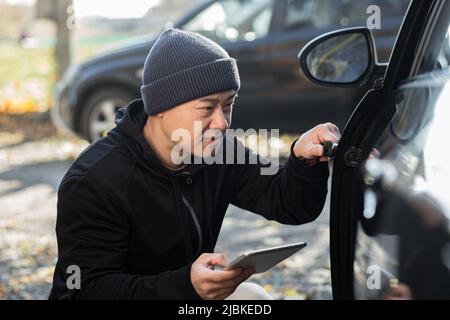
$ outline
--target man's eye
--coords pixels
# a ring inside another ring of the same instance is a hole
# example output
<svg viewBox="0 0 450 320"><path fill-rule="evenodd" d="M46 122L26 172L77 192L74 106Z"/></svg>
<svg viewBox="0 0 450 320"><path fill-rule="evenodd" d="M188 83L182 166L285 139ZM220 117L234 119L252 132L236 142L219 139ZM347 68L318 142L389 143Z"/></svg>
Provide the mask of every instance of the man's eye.
<svg viewBox="0 0 450 320"><path fill-rule="evenodd" d="M208 107L203 107L202 109L207 111L211 111L215 108L212 106L206 106Z"/></svg>

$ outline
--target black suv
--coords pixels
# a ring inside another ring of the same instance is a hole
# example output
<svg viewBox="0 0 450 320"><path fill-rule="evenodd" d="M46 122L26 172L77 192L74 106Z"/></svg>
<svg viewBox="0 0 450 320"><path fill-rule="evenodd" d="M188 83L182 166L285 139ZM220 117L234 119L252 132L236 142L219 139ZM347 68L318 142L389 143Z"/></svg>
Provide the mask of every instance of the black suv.
<svg viewBox="0 0 450 320"><path fill-rule="evenodd" d="M374 32L380 59L387 61L408 4L409 0L219 0L204 2L173 26L181 29L198 32L218 42L238 61L242 83L242 87L233 118L233 128L280 129L285 132L299 132L320 122L332 121L342 127L352 110L349 106L353 105L348 97L353 96L354 89L326 90L307 81L298 70L297 53L308 41L325 32L348 26L365 25L371 13L366 10L372 5L378 5L381 10L381 29ZM92 142L114 126L115 112L132 100L140 96L142 66L155 39L145 41L70 67L57 86L53 117L55 124L67 127Z"/></svg>

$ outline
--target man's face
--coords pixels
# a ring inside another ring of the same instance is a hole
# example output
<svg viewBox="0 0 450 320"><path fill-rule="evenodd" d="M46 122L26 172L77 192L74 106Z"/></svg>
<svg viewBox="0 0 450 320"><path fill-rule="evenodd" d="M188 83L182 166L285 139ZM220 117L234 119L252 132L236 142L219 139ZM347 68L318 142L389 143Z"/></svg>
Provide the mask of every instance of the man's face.
<svg viewBox="0 0 450 320"><path fill-rule="evenodd" d="M179 132L181 128L185 133L189 132L189 138L182 139L183 146L189 148L190 153L198 157L202 157L206 153L213 155L209 150L213 150L220 142L219 136L224 134L231 124L232 112L236 94L234 90L227 91L200 98L183 104L164 112L163 117L163 131L170 141L174 132ZM172 142L174 146L181 142L178 139Z"/></svg>

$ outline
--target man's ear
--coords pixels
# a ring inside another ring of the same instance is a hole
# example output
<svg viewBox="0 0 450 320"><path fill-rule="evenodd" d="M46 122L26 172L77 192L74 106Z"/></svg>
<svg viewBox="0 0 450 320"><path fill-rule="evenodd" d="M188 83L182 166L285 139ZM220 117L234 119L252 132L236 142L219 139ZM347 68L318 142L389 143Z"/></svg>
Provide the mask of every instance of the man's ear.
<svg viewBox="0 0 450 320"><path fill-rule="evenodd" d="M163 117L164 119L165 112L161 112L156 115L157 117L162 119Z"/></svg>

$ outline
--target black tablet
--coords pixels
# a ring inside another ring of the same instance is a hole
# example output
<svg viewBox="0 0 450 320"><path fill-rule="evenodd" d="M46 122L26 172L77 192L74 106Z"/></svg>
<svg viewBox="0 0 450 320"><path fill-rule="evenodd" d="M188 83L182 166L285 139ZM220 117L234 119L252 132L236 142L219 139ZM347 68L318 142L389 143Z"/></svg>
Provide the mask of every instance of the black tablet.
<svg viewBox="0 0 450 320"><path fill-rule="evenodd" d="M257 271L254 273L262 273L270 269L282 261L305 247L308 243L303 242L297 243L270 248L252 251L243 254L229 264L224 270L229 270L237 268L242 268L244 269L253 267Z"/></svg>

